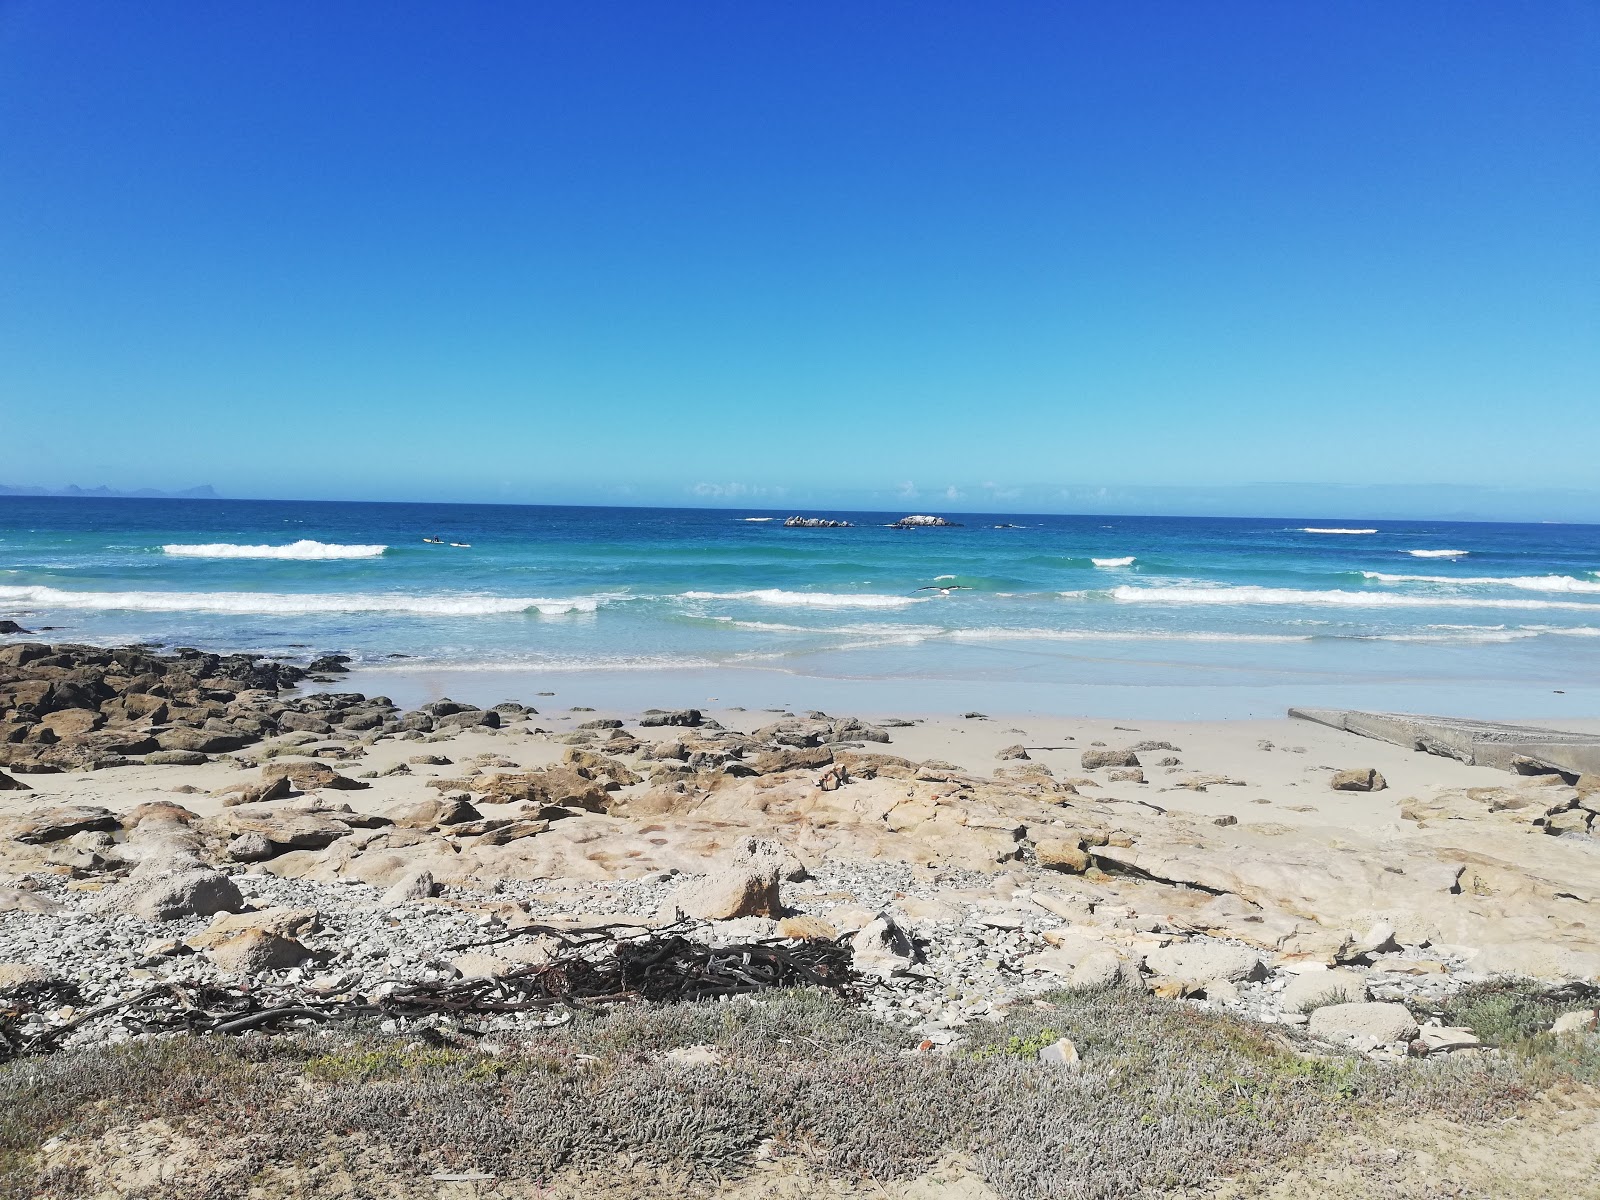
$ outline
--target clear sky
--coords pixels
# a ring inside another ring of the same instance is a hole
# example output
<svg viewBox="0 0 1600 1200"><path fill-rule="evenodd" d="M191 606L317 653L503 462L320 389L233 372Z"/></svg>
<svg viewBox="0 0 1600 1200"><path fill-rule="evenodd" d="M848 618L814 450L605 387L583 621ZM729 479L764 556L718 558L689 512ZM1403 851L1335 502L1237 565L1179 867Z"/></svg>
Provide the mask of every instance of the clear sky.
<svg viewBox="0 0 1600 1200"><path fill-rule="evenodd" d="M229 496L677 503L900 496L975 507L1085 487L1199 488L1269 482L1600 488L1600 5L1584 0L1525 3L749 3L373 3L0 0L0 483L183 487L207 481Z"/></svg>

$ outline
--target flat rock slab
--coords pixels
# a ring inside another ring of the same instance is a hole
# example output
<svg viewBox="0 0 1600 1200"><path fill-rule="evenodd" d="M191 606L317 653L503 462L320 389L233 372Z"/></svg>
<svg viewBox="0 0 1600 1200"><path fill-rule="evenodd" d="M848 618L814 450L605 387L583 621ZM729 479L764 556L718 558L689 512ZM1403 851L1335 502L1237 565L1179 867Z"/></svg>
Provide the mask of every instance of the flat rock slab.
<svg viewBox="0 0 1600 1200"><path fill-rule="evenodd" d="M1560 772L1573 775L1600 774L1600 735L1459 718L1316 708L1290 708L1287 715L1402 746L1457 759L1461 762L1525 774Z"/></svg>

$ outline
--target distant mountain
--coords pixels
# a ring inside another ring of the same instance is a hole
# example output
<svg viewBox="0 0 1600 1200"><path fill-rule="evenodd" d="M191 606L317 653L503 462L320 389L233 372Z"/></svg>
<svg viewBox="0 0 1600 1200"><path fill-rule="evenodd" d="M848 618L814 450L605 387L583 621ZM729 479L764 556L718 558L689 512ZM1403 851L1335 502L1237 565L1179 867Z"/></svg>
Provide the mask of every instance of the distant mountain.
<svg viewBox="0 0 1600 1200"><path fill-rule="evenodd" d="M0 496L78 497L93 498L167 498L216 499L220 498L212 485L206 484L178 491L166 491L150 488L143 488L130 491L115 490L103 485L87 489L71 483L61 488L0 484Z"/></svg>

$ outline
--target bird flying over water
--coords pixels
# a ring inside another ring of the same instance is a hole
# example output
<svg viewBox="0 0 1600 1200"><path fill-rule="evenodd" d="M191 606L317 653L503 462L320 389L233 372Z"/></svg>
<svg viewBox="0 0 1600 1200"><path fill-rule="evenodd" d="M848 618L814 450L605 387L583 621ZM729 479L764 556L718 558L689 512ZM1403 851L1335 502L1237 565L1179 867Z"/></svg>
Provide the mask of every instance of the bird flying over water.
<svg viewBox="0 0 1600 1200"><path fill-rule="evenodd" d="M949 596L953 590L973 590L970 586L964 585L952 585L936 584L934 585L929 585L916 589L917 591L932 590L937 590L944 596Z"/></svg>

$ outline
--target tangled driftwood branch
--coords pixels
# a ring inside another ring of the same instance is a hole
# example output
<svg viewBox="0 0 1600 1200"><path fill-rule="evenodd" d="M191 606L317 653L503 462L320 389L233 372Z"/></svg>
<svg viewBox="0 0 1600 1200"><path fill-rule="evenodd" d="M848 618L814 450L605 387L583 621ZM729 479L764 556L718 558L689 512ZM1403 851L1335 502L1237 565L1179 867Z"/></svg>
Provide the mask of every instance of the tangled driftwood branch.
<svg viewBox="0 0 1600 1200"><path fill-rule="evenodd" d="M665 1003L714 999L776 988L817 987L852 996L858 985L847 946L833 942L770 941L715 947L688 938L685 927L643 931L631 926L609 926L578 932L533 925L493 939L449 948L454 951L493 945L524 936L547 936L559 943L546 962L517 967L495 978L462 978L422 982L389 980L365 993L266 1001L246 987L159 983L50 1025L39 1020L47 1007L69 1004L80 998L74 986L54 981L19 985L0 993L0 1061L58 1050L69 1034L93 1022L117 1015L129 1031L234 1034L308 1020L320 1022L503 1014L565 1005L575 1007L633 1001Z"/></svg>

